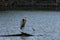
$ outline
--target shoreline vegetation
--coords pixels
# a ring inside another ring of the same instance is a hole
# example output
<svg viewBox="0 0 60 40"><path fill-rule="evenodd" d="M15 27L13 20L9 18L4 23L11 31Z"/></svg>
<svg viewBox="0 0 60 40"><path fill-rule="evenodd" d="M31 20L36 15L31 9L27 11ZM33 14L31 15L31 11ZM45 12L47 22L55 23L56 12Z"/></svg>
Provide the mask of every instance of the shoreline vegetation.
<svg viewBox="0 0 60 40"><path fill-rule="evenodd" d="M54 0L0 0L0 11L11 10L59 10L59 5L55 3L57 2ZM57 6L58 6L58 7L57 8Z"/></svg>

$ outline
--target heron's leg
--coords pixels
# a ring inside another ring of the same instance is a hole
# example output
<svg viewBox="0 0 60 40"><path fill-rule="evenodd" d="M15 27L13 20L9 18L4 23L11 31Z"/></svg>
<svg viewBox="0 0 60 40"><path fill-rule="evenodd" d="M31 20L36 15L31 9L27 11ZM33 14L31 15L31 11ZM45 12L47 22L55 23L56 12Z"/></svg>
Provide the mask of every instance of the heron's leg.
<svg viewBox="0 0 60 40"><path fill-rule="evenodd" d="M19 29L21 29L26 25L24 24L20 26L22 27Z"/></svg>

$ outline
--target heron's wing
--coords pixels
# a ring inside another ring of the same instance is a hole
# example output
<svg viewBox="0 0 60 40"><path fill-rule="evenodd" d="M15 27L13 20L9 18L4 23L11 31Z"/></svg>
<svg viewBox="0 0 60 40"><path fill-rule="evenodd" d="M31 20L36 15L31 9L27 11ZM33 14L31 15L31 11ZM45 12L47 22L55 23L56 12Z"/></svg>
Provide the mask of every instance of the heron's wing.
<svg viewBox="0 0 60 40"><path fill-rule="evenodd" d="M23 23L23 22L21 19L20 23L20 27Z"/></svg>

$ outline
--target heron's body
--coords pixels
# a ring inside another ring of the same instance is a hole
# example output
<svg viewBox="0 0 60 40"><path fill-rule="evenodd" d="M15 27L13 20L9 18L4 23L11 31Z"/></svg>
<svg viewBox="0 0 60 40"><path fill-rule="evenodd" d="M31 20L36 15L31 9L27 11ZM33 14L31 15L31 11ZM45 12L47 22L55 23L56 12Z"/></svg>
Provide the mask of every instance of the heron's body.
<svg viewBox="0 0 60 40"><path fill-rule="evenodd" d="M25 25L27 19L25 17L23 20L22 18L21 24L21 28L19 29L22 29Z"/></svg>

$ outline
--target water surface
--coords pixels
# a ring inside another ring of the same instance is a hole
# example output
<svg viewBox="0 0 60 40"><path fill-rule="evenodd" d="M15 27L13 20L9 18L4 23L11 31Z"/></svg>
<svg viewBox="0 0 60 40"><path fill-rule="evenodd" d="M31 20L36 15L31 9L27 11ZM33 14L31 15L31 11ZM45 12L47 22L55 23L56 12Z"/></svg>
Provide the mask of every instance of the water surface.
<svg viewBox="0 0 60 40"><path fill-rule="evenodd" d="M0 12L0 35L11 34L16 34L21 33L22 30L24 32L27 33L34 35L44 35L42 36L38 36L24 37L0 37L0 40L60 40L60 12L50 11L3 11L5 12ZM20 22L22 18L25 18L23 17L27 17L28 20L23 30L20 29ZM32 30L35 29L35 31Z"/></svg>

